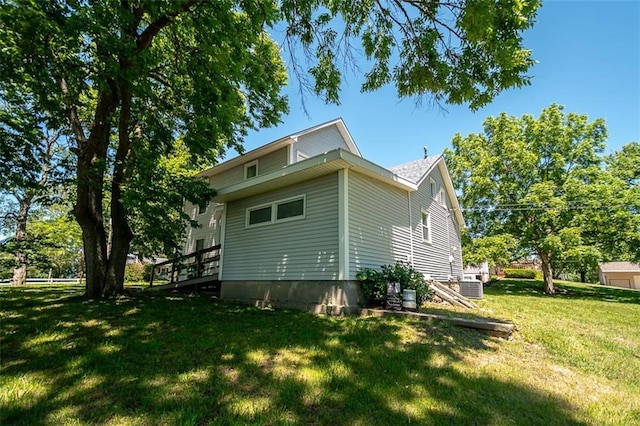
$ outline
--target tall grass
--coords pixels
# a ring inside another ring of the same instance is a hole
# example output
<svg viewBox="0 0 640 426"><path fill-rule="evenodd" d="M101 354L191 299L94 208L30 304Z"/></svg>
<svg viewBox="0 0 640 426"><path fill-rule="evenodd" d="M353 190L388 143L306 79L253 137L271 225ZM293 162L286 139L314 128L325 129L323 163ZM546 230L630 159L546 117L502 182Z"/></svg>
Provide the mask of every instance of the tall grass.
<svg viewBox="0 0 640 426"><path fill-rule="evenodd" d="M637 326L640 315L640 293L570 285L560 286L566 293L552 297L542 295L540 282L509 280L486 290L486 299L473 315L513 320L518 329L514 340L507 341L440 323L426 323L404 318L324 317L293 311L274 311L221 304L206 296L140 293L107 301L84 301L79 287L67 286L0 290L1 319L0 350L0 424L387 424L640 424L640 336Z"/></svg>

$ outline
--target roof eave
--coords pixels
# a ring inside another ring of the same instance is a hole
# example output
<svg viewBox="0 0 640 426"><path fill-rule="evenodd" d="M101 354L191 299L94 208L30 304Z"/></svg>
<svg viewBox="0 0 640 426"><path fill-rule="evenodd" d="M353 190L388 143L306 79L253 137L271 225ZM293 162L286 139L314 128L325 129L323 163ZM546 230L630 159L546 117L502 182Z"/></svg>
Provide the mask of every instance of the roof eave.
<svg viewBox="0 0 640 426"><path fill-rule="evenodd" d="M213 201L225 202L257 194L262 190L272 190L343 169L352 169L358 172L407 191L417 191L417 185L357 155L342 149L336 149L320 155L286 166L279 170L219 189Z"/></svg>

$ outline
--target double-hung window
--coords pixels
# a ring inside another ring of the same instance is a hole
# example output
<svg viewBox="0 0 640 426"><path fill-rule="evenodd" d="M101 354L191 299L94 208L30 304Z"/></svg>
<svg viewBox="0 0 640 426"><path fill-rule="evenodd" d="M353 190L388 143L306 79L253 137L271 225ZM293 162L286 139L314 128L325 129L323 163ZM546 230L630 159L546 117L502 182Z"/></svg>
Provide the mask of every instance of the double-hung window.
<svg viewBox="0 0 640 426"><path fill-rule="evenodd" d="M249 227L300 219L305 218L305 211L306 197L303 195L277 201L271 203L253 207L247 209L246 220L246 226Z"/></svg>
<svg viewBox="0 0 640 426"><path fill-rule="evenodd" d="M422 238L423 242L431 243L432 241L431 218L429 213L423 210L421 213L421 218Z"/></svg>

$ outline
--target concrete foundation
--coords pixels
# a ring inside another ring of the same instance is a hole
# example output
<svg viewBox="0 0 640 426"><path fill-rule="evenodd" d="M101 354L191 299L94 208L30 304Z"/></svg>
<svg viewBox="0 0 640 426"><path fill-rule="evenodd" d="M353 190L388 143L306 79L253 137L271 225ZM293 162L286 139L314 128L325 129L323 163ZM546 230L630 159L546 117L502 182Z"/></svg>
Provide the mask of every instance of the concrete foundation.
<svg viewBox="0 0 640 426"><path fill-rule="evenodd" d="M359 312L364 303L364 299L359 282L355 281L222 281L220 298L225 301L247 304L258 307L294 308L319 314L338 315Z"/></svg>

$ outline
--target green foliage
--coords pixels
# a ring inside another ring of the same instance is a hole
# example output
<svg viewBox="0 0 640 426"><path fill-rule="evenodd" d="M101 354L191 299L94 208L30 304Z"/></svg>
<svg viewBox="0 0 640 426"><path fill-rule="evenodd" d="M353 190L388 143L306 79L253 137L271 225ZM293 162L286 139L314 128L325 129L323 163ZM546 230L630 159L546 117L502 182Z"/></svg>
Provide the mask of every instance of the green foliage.
<svg viewBox="0 0 640 426"><path fill-rule="evenodd" d="M53 205L45 209L41 209L28 221L29 236L23 241L17 241L11 237L5 244L0 245L0 276L7 279L15 266L15 252L20 251L26 254L28 277L47 277L50 270L53 278L76 277L82 268L82 244L81 231L78 225L66 211L65 206Z"/></svg>
<svg viewBox="0 0 640 426"><path fill-rule="evenodd" d="M130 282L147 282L150 280L151 272L151 265L145 264L147 263L128 263L125 267L125 281Z"/></svg>
<svg viewBox="0 0 640 426"><path fill-rule="evenodd" d="M386 299L388 283L400 283L402 289L411 289L416 291L416 296L419 306L432 298L432 293L422 273L416 270L409 264L402 262L397 262L393 265L382 265L379 271L372 268L363 268L357 273L356 278L360 281L364 295L369 299L376 300Z"/></svg>
<svg viewBox="0 0 640 426"><path fill-rule="evenodd" d="M516 278L537 279L537 271L530 269L520 269L506 268L503 270L506 278Z"/></svg>
<svg viewBox="0 0 640 426"><path fill-rule="evenodd" d="M530 51L522 46L521 32L532 26L540 1L478 1L459 3L433 2L396 2L392 3L337 1L303 2L286 0L281 3L281 13L286 25L287 45L300 45L306 56L314 82L307 85L317 94L332 102L338 102L342 72L341 59L349 64L352 43L360 43L367 62L372 66L365 74L362 91L372 91L393 83L400 97L431 95L435 101L456 104L469 103L474 110L491 102L497 94L508 88L530 84L526 72L534 63ZM299 68L296 52L292 52L292 69Z"/></svg>
<svg viewBox="0 0 640 426"><path fill-rule="evenodd" d="M589 121L588 116L565 112L563 107L555 104L544 109L537 118L527 114L519 118L503 114L485 119L483 133L453 137L453 151L447 151L447 162L456 188L461 192L460 201L465 211L465 218L472 238L502 238L509 235L517 241L517 247L520 251L536 254L542 259L546 286L552 292L552 273L547 274L545 267L569 270L573 264L576 269L592 268L598 259L635 257L640 247L640 198L638 188L616 175L615 166L605 167L603 152L608 133L603 119ZM609 162L616 165L615 156ZM632 145L626 152L635 151ZM479 253L488 251L475 248Z"/></svg>
<svg viewBox="0 0 640 426"><path fill-rule="evenodd" d="M355 278L360 281L363 293L368 300L382 300L386 297L387 289L387 283L380 271L372 268L364 268L359 270Z"/></svg>
<svg viewBox="0 0 640 426"><path fill-rule="evenodd" d="M482 236L472 239L466 229L462 230L463 248L463 258L466 265L480 265L486 260L490 267L509 264L514 259L518 257L517 253L518 245L517 241L511 234L502 234L498 235Z"/></svg>

